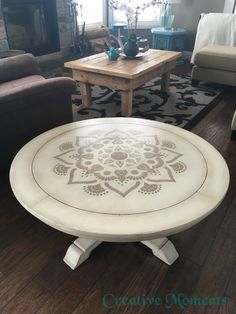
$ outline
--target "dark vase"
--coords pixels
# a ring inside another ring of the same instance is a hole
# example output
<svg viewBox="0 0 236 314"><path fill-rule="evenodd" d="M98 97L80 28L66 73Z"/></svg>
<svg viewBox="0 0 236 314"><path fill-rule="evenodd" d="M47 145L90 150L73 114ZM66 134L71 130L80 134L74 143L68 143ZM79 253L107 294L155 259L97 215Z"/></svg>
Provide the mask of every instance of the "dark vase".
<svg viewBox="0 0 236 314"><path fill-rule="evenodd" d="M129 57L134 57L138 54L139 50L139 48L137 42L136 35L134 39L134 37L129 38L127 42L124 45L124 54Z"/></svg>

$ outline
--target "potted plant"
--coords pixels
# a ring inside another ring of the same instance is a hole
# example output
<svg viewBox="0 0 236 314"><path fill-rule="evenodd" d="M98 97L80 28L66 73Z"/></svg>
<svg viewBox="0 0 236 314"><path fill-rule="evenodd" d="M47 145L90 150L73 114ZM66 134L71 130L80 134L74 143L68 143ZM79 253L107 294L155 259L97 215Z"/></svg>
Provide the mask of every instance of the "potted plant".
<svg viewBox="0 0 236 314"><path fill-rule="evenodd" d="M151 0L147 1L135 0L110 0L110 6L115 10L119 10L124 12L127 20L128 34L128 40L126 44L125 42L124 49L124 53L128 56L133 57L131 56L135 56L138 54L139 50L137 42L137 28L138 18L141 12L145 10L147 8L151 6L154 6L162 4L165 4L169 1L165 0Z"/></svg>

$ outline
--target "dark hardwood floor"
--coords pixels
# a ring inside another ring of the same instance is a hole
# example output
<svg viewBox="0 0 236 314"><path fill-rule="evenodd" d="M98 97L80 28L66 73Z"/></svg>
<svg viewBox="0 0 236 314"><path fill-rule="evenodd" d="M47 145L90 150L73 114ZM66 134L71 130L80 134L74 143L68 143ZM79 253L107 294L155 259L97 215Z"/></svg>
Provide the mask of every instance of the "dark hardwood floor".
<svg viewBox="0 0 236 314"><path fill-rule="evenodd" d="M171 267L166 265L152 255L151 251L139 243L104 243L94 250L90 258L74 272L62 261L67 248L75 238L62 233L47 226L32 216L18 203L13 194L10 187L7 173L0 175L0 313L8 314L19 313L56 313L60 314L73 313L83 314L118 313L177 313L191 314L195 313L230 314L236 313L236 158L236 142L230 140L230 126L233 113L236 108L236 88L226 88L223 97L216 107L209 112L191 131L207 140L223 155L230 169L231 180L229 190L222 204L206 219L194 227L186 231L170 237L181 256ZM140 296L140 300L144 300L144 296L156 297L156 305L141 305L125 305L120 302L116 305L111 302L111 296L106 298L107 294L112 294L116 297L136 297ZM184 306L191 298L224 298L225 305L193 305L188 307ZM189 71L189 68L178 67L175 72ZM108 300L109 309L103 305L103 300ZM174 305L173 299L179 297L179 303ZM158 297L162 303L158 306Z"/></svg>

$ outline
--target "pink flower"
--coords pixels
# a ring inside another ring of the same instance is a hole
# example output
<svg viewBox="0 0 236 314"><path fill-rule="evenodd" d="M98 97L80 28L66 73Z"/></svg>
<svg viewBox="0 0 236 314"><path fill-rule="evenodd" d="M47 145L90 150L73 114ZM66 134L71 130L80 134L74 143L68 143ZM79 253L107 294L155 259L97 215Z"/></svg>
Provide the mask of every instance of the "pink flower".
<svg viewBox="0 0 236 314"><path fill-rule="evenodd" d="M128 31L133 30L133 25L136 32L138 17L138 15L147 8L151 6L153 6L153 7L157 5L164 4L168 3L168 0L151 0L140 3L140 1L132 0L110 0L110 6L115 10L123 11L124 12L127 19L128 29Z"/></svg>

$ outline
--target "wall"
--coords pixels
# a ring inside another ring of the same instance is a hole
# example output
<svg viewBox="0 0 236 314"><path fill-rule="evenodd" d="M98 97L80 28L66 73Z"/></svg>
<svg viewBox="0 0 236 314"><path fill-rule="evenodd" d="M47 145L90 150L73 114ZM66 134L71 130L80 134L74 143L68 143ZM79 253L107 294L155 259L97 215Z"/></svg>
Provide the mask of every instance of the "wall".
<svg viewBox="0 0 236 314"><path fill-rule="evenodd" d="M178 27L182 27L186 29L188 33L186 43L186 51L192 51L194 43L198 22L200 14L203 13L217 12L222 13L224 6L224 0L181 0L181 5L172 5L175 16L174 26Z"/></svg>
<svg viewBox="0 0 236 314"><path fill-rule="evenodd" d="M57 0L57 7L58 23L59 33L60 43L61 49L73 46L73 31L72 24L73 20L70 14L69 4L68 6L69 1L67 0Z"/></svg>

